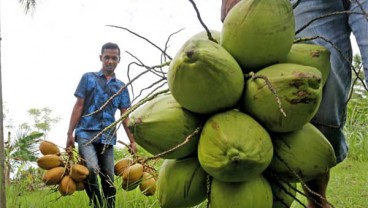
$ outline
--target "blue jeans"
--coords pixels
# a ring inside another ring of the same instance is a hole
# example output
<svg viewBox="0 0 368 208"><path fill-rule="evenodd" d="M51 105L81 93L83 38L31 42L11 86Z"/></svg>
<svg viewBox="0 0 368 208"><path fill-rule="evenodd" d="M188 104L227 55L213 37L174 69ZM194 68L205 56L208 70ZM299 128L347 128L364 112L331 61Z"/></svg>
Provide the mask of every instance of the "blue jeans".
<svg viewBox="0 0 368 208"><path fill-rule="evenodd" d="M95 208L104 207L112 208L115 207L115 201L116 189L114 186L114 158L113 145L106 145L98 143L91 143L87 145L90 140L79 138L77 138L78 146L78 150L81 157L85 160L85 164L89 170L89 175L85 184L86 192ZM99 174L100 178L103 194L101 194L97 176L98 176Z"/></svg>
<svg viewBox="0 0 368 208"><path fill-rule="evenodd" d="M297 34L297 38L304 37L312 37L319 36L330 41L342 52L343 56L341 56L338 50L329 43L320 38L311 41L312 43L321 45L329 49L331 53L331 70L328 78L323 90L323 98L319 110L311 122L323 133L333 146L337 159L339 163L347 157L348 148L345 137L343 133L343 128L346 118L346 108L351 82L351 73L352 51L350 36L352 32L356 38L359 45L365 70L366 80L368 82L368 21L363 15L349 14L339 14L317 20ZM348 0L301 0L294 10L296 29L297 31L311 20L317 17L334 12L345 11L354 11L361 12L355 0L352 0L350 4ZM359 0L363 6L365 11L368 11L368 0ZM290 1L295 4L296 0Z"/></svg>

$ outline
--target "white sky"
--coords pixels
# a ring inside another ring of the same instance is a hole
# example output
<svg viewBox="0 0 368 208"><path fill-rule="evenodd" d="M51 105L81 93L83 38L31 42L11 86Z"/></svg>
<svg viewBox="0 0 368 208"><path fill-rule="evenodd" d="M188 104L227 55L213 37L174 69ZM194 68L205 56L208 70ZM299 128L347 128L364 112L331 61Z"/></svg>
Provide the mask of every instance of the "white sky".
<svg viewBox="0 0 368 208"><path fill-rule="evenodd" d="M5 109L9 110L7 117L12 119L15 126L28 119L27 110L31 108L38 108L49 107L55 116L61 116L62 120L54 126L48 138L63 147L65 143L68 124L72 108L75 101L73 94L80 78L83 73L89 71L99 71L101 64L99 60L100 49L103 43L110 41L118 43L123 51L128 51L148 65L155 65L160 63L160 52L146 42L123 30L104 26L109 25L123 26L147 38L163 49L167 38L170 34L184 28L186 29L172 38L169 50L169 54L173 57L186 39L203 29L197 18L192 4L187 0L66 0L62 1L50 0L38 0L36 12L32 15L25 15L22 8L17 0L1 0L1 41L3 98ZM200 11L204 22L211 29L221 30L221 24L220 18L220 1L208 0L195 0ZM117 76L125 82L128 80L126 74L127 64L133 60L128 54L124 53L120 64L117 69ZM124 131L120 130L118 137L122 139L126 139ZM138 67L137 71L142 72Z"/></svg>
<svg viewBox="0 0 368 208"><path fill-rule="evenodd" d="M53 112L55 116L61 116L62 120L54 126L49 135L49 139L64 147L71 110L75 101L73 94L80 78L83 73L89 71L99 71L101 64L98 57L103 43L110 41L118 43L123 51L128 51L148 65L155 65L160 63L160 55L159 51L144 41L123 30L104 26L109 25L123 26L147 38L156 44L163 48L168 36L180 29L185 28L185 30L171 38L169 55L174 56L185 40L203 29L189 0L38 0L37 9L33 15L25 15L18 0L0 0L1 24L1 44L3 101L5 102L5 109L9 110L7 117L12 119L15 126L28 119L27 110L31 108L38 108L49 107ZM221 30L220 12L221 0L195 0L203 20L209 29ZM126 66L133 60L128 54L122 53L122 61L116 72L119 78L127 83ZM125 133L121 129L118 138L126 140ZM140 84L146 84L153 80L146 78ZM137 73L143 71L137 68Z"/></svg>

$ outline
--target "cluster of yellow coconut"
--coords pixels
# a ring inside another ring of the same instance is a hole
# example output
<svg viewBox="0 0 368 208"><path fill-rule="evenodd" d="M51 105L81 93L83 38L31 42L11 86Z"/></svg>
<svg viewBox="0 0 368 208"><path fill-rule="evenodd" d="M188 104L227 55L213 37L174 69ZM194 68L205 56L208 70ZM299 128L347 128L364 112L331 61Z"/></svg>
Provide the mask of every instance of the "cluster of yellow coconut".
<svg viewBox="0 0 368 208"><path fill-rule="evenodd" d="M114 167L114 171L115 175L122 178L122 188L127 191L133 190L139 186L141 192L146 196L151 196L155 194L156 190L156 182L157 178L156 178L154 173L151 168L147 167L144 163L141 163L130 158L123 158L115 163Z"/></svg>
<svg viewBox="0 0 368 208"><path fill-rule="evenodd" d="M37 161L38 166L43 169L46 170L43 177L43 182L47 185L57 185L58 190L62 196L72 195L76 191L84 190L84 186L83 182L89 174L89 170L84 166L80 164L76 163L71 159L64 159L57 145L49 141L42 141L40 144L39 149L43 156L39 157Z"/></svg>

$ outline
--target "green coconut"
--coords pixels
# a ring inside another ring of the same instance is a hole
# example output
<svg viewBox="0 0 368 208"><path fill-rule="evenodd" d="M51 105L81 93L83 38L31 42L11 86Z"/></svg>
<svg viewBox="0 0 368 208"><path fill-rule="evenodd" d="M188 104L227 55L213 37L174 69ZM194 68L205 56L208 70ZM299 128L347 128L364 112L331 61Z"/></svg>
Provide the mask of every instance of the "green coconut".
<svg viewBox="0 0 368 208"><path fill-rule="evenodd" d="M191 37L192 40L197 39L208 40L209 38L207 32L208 31L202 31L195 34L195 35ZM209 32L211 33L212 39L213 37L216 42L217 40L217 43L220 43L221 36L221 32L216 30L210 30Z"/></svg>
<svg viewBox="0 0 368 208"><path fill-rule="evenodd" d="M273 199L271 187L267 180L261 175L249 181L233 183L224 182L214 179L211 184L211 192L210 196L211 208L227 208L225 207L234 208L261 208L272 207Z"/></svg>
<svg viewBox="0 0 368 208"><path fill-rule="evenodd" d="M198 128L201 121L199 116L181 107L170 94L163 94L146 103L131 114L128 124L128 127L134 136L135 140L139 145L150 153L155 155L171 149L176 146L183 143L187 137L193 133ZM189 142L166 154L162 155L162 158L176 159L188 156L196 152L199 137L198 133L189 138Z"/></svg>
<svg viewBox="0 0 368 208"><path fill-rule="evenodd" d="M330 168L336 164L336 157L332 146L322 133L317 128L308 122L302 129L287 133L278 133L272 134L272 139L273 141L275 154L269 167L269 170L285 181L292 182L308 181L313 179L322 174L326 174Z"/></svg>
<svg viewBox="0 0 368 208"><path fill-rule="evenodd" d="M240 99L244 85L244 77L241 68L232 56L222 47L218 44L212 41L198 38L194 38L188 40L182 47L173 59L170 64L168 72L168 86L173 96L181 106L193 112L205 114L211 113L234 107Z"/></svg>
<svg viewBox="0 0 368 208"><path fill-rule="evenodd" d="M315 67L317 69L321 71L322 77L322 81L323 85L324 85L328 77L331 68L330 59L330 53L328 49L322 46L313 44L297 43L299 44L293 44L289 53L285 59L280 61L283 63L294 63L309 66Z"/></svg>
<svg viewBox="0 0 368 208"><path fill-rule="evenodd" d="M201 132L198 148L198 158L201 165L208 174L219 180L227 182L238 182L252 180L264 171L272 160L273 154L273 148L271 139L267 131L256 121L251 117L243 113L236 110L231 110L226 112L215 114L207 120Z"/></svg>
<svg viewBox="0 0 368 208"><path fill-rule="evenodd" d="M272 191L273 195L273 204L272 208L286 208L291 207L291 206L294 201L296 197L296 192L297 188L296 183L288 183L280 181L272 180L268 180L271 186Z"/></svg>
<svg viewBox="0 0 368 208"><path fill-rule="evenodd" d="M262 124L267 130L275 132L288 132L300 129L313 118L319 107L322 97L322 83L321 72L315 68L298 64L284 63L269 66L257 72L254 77L247 80L242 100L241 109L252 116ZM279 98L280 106L277 98Z"/></svg>
<svg viewBox="0 0 368 208"><path fill-rule="evenodd" d="M189 158L176 160L164 160L159 172L159 178L157 182L158 194L158 199L162 208L170 208L191 207L196 205L200 203L206 199L207 188L207 175L200 165L196 157Z"/></svg>
<svg viewBox="0 0 368 208"><path fill-rule="evenodd" d="M289 0L242 0L231 9L224 21L222 31L221 44L238 62L241 66L244 72L250 72L278 62L286 57L293 43L295 36L295 27L293 11Z"/></svg>

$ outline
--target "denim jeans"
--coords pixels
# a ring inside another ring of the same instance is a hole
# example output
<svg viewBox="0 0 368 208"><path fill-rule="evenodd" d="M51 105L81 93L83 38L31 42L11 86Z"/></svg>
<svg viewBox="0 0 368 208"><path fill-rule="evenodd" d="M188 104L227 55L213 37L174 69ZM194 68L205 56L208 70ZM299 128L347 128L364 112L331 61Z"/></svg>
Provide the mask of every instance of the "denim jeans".
<svg viewBox="0 0 368 208"><path fill-rule="evenodd" d="M85 184L86 192L90 199L90 202L95 208L104 207L112 208L115 207L115 201L116 189L114 186L114 158L113 145L106 145L98 143L93 143L87 144L90 140L79 138L77 138L78 146L78 150L81 157L85 160L85 164L89 170L89 175ZM100 187L98 181L98 176L99 174L103 193L101 195Z"/></svg>
<svg viewBox="0 0 368 208"><path fill-rule="evenodd" d="M323 98L319 109L315 117L313 118L312 123L323 133L333 146L337 158L337 162L340 162L346 158L348 148L345 137L342 130L346 119L346 106L349 94L351 82L351 71L352 49L350 39L351 32L355 36L359 45L365 70L366 79L368 82L368 21L363 15L349 14L340 14L318 19L297 34L297 38L306 37L324 37L309 41L313 43L321 45L329 49L331 53L330 61L331 63L331 70L328 78L323 90ZM301 0L294 10L296 29L297 31L313 19L333 12L350 11L362 12L361 11L355 0L350 1L346 0ZM363 6L365 11L368 11L368 0L359 0ZM296 4L297 0L291 0L292 4ZM333 43L336 47L332 46Z"/></svg>

